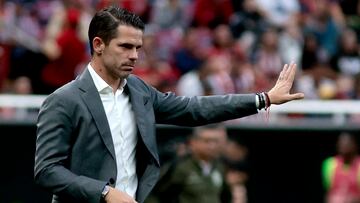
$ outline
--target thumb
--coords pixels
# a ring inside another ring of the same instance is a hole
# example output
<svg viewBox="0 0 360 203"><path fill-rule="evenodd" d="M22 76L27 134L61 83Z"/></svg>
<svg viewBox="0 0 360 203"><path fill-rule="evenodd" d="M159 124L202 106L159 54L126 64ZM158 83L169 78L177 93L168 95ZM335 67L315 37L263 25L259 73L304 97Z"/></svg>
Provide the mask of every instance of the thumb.
<svg viewBox="0 0 360 203"><path fill-rule="evenodd" d="M290 94L291 101L292 100L297 100L302 99L306 96L302 93L297 93L293 94Z"/></svg>

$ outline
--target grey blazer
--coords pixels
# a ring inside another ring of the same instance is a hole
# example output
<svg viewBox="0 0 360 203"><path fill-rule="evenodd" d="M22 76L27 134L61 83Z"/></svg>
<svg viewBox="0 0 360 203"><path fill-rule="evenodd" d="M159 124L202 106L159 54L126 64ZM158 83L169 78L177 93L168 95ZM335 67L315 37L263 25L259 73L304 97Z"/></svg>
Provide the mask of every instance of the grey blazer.
<svg viewBox="0 0 360 203"><path fill-rule="evenodd" d="M117 173L114 148L110 130L102 103L99 94L87 69L78 78L62 87L47 97L40 110L37 125L37 134L35 158L35 182L53 193L53 203L100 203L102 190L106 184L114 186L116 181ZM138 142L136 150L137 164L137 172L139 180L136 199L140 203L144 201L157 181L160 167L155 134L156 128L156 123L190 126L195 126L237 118L257 113L254 94L196 97L181 97L171 93L163 93L159 92L132 74L128 79L125 92L129 95L134 113L138 131Z"/></svg>

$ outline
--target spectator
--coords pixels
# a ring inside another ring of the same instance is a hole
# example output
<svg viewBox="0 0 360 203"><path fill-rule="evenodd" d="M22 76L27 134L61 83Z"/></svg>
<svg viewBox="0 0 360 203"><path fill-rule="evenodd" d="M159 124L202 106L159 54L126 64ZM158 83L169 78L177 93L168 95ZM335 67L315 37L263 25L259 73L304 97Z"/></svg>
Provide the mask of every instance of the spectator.
<svg viewBox="0 0 360 203"><path fill-rule="evenodd" d="M231 61L227 60L227 58L221 55L209 57L200 68L199 70L189 72L182 76L179 81L177 87L177 93L181 95L193 96L200 95L217 95L229 93L235 93L235 87L232 80L230 75L232 67Z"/></svg>
<svg viewBox="0 0 360 203"><path fill-rule="evenodd" d="M319 52L319 44L313 34L306 33L304 36L304 42L301 55L301 69L305 72L309 72L315 68L318 64L323 62Z"/></svg>
<svg viewBox="0 0 360 203"><path fill-rule="evenodd" d="M155 87L158 87L160 82L159 80L159 76L157 73L155 65L158 59L158 57L156 51L151 50L158 46L156 42L156 38L154 34L152 33L147 33L143 38L143 48L144 49L139 52L139 59L137 65L137 66L134 70L134 74L140 77L141 78L147 83Z"/></svg>
<svg viewBox="0 0 360 203"><path fill-rule="evenodd" d="M345 16L346 20L346 24L357 33L357 37L359 42L360 40L360 1L358 0L339 0L339 4Z"/></svg>
<svg viewBox="0 0 360 203"><path fill-rule="evenodd" d="M360 73L355 76L354 93L354 99L360 99Z"/></svg>
<svg viewBox="0 0 360 203"><path fill-rule="evenodd" d="M350 29L346 29L341 35L338 52L334 56L331 61L332 68L338 73L338 77L337 82L338 85L337 96L338 99L349 99L353 97L354 91L354 76L360 73L360 54L358 50L358 43L356 35L354 31Z"/></svg>
<svg viewBox="0 0 360 203"><path fill-rule="evenodd" d="M189 26L192 14L191 4L188 0L184 1L185 0L156 0L152 9L152 18L151 23L159 27L159 29L163 30L170 29L177 29L184 30Z"/></svg>
<svg viewBox="0 0 360 203"><path fill-rule="evenodd" d="M210 51L210 55L221 55L228 58L230 61L230 54L231 50L234 45L234 39L233 37L229 26L224 24L220 24L213 29L213 47Z"/></svg>
<svg viewBox="0 0 360 203"><path fill-rule="evenodd" d="M34 118L38 114L38 110L35 108L28 108L8 107L0 107L0 119L7 119L12 120L10 119L24 120ZM32 92L31 80L28 77L23 76L16 78L11 84L7 93L17 95L24 95L31 94Z"/></svg>
<svg viewBox="0 0 360 203"><path fill-rule="evenodd" d="M324 57L321 51L320 52L319 44L314 35L307 32L304 37L304 45L302 51L301 63L302 67L303 73L297 80L297 88L302 91L306 92L308 99L328 99L335 98L336 94L336 82L335 82L337 75L329 65L327 57Z"/></svg>
<svg viewBox="0 0 360 203"><path fill-rule="evenodd" d="M350 29L345 29L341 34L339 41L339 47L338 51L334 56L332 59L332 68L338 72L339 73L343 75L352 77L357 74L360 73L360 54L358 48L358 41L356 35L354 31Z"/></svg>
<svg viewBox="0 0 360 203"><path fill-rule="evenodd" d="M33 92L32 89L31 83L30 79L24 76L17 78L14 82L12 90L12 93L17 94L23 94L21 95L31 94Z"/></svg>
<svg viewBox="0 0 360 203"><path fill-rule="evenodd" d="M192 70L198 70L201 65L206 55L206 49L202 47L200 43L198 43L201 39L201 37L197 28L188 28L183 37L181 46L174 54L174 63L177 68L181 73L182 74L184 74Z"/></svg>
<svg viewBox="0 0 360 203"><path fill-rule="evenodd" d="M360 182L359 178L360 172L360 157L358 154L358 145L355 138L355 134L342 132L338 138L337 145L337 155L327 158L323 163L322 173L323 175L323 180L326 191L326 203L360 203Z"/></svg>
<svg viewBox="0 0 360 203"><path fill-rule="evenodd" d="M120 7L128 10L136 14L141 17L142 20L146 23L149 21L151 13L152 5L151 5L153 1L151 0L136 0L138 1L130 0L99 0L94 2L96 2L96 10L100 10L104 8L112 5L116 5Z"/></svg>
<svg viewBox="0 0 360 203"><path fill-rule="evenodd" d="M211 65L211 63L210 59L207 59L199 68L198 70L194 70L187 73L181 76L177 84L176 90L177 94L187 96L192 96L209 95L213 94L213 91L208 81L209 76L213 74L215 71L213 68L215 67Z"/></svg>
<svg viewBox="0 0 360 203"><path fill-rule="evenodd" d="M264 18L264 14L260 11L255 1L253 0L246 0L242 1L242 9L238 11L231 16L229 24L230 24L231 30L235 38L237 38L241 37L244 32L249 32L253 35L258 36L263 30L265 26L266 28L266 23Z"/></svg>
<svg viewBox="0 0 360 203"><path fill-rule="evenodd" d="M332 56L336 53L338 47L336 42L338 38L341 29L341 25L337 22L335 18L332 14L330 9L328 6L328 0L319 0L315 2L315 7L314 11L310 14L305 23L304 28L305 32L313 34L315 36L316 40L319 44L319 49L324 59L324 61L328 62Z"/></svg>
<svg viewBox="0 0 360 203"><path fill-rule="evenodd" d="M220 146L221 140L226 134L226 131L222 126L210 125L195 128L189 142L191 151L191 155L178 161L167 184L162 187L174 193L173 199L177 198L179 203L210 203L231 202L231 194L225 179L225 168L219 160L223 146Z"/></svg>
<svg viewBox="0 0 360 203"><path fill-rule="evenodd" d="M297 0L255 0L256 4L265 15L265 18L271 26L278 28L283 28L289 22L293 21L297 21L297 17L300 11L300 6Z"/></svg>
<svg viewBox="0 0 360 203"><path fill-rule="evenodd" d="M232 196L232 203L244 203L248 202L247 199L247 185L246 185L248 178L248 165L247 158L248 150L246 146L239 141L235 140L229 139L224 148L224 153L223 160L225 164L226 168L226 182L230 185Z"/></svg>
<svg viewBox="0 0 360 203"><path fill-rule="evenodd" d="M279 40L279 51L283 62L284 61L293 61L301 66L301 56L303 44L303 38L302 34L301 29L297 23L295 22L288 22L285 26L283 31L280 33Z"/></svg>
<svg viewBox="0 0 360 203"><path fill-rule="evenodd" d="M6 84L9 70L10 56L10 48L8 45L2 44L0 41L0 92L5 90L6 88L7 90Z"/></svg>
<svg viewBox="0 0 360 203"><path fill-rule="evenodd" d="M194 13L193 24L200 27L208 27L213 28L220 24L227 24L229 21L230 17L233 13L233 11L232 4L230 0L195 0L194 3Z"/></svg>
<svg viewBox="0 0 360 203"><path fill-rule="evenodd" d="M172 67L170 63L166 60L161 60L155 51L152 50L153 48L158 46L156 38L153 34L148 34L144 35L143 46L144 50L140 52L140 58L136 68L134 71L134 74L142 78L146 82L159 90L165 91L175 91L175 84L179 78L179 74L176 68Z"/></svg>
<svg viewBox="0 0 360 203"><path fill-rule="evenodd" d="M255 51L254 61L255 65L259 72L260 72L264 75L262 79L264 80L266 84L266 88L264 89L267 89L275 83L276 79L276 74L279 70L280 71L278 66L283 63L279 52L278 43L278 33L276 29L274 28L270 28L264 32L261 37L260 44L256 52Z"/></svg>
<svg viewBox="0 0 360 203"><path fill-rule="evenodd" d="M210 73L205 79L205 83L210 87L211 94L219 95L224 94L228 94L235 93L235 87L233 81L231 77L231 73L233 66L232 62L225 56L223 55L217 55L210 57L208 60L208 67L211 72Z"/></svg>
<svg viewBox="0 0 360 203"><path fill-rule="evenodd" d="M360 98L360 73L356 75L354 81L355 79L354 84L354 93L352 99L355 99L359 100ZM353 115L349 118L349 122L351 122L355 123L360 124L360 114L357 114Z"/></svg>
<svg viewBox="0 0 360 203"><path fill-rule="evenodd" d="M58 34L55 39L49 39L44 45L43 49L44 53L48 58L49 62L44 68L42 72L42 78L44 85L43 93L50 93L59 87L65 84L75 78L77 69L86 58L85 44L80 38L77 32L77 26L79 25L80 13L79 9L71 8L66 9L66 18L62 25L62 29Z"/></svg>
<svg viewBox="0 0 360 203"><path fill-rule="evenodd" d="M257 74L254 69L254 66L249 62L244 61L246 62L234 62L233 65L232 72L231 76L234 83L235 91L236 92L250 92L255 91L255 93L258 89L262 89L261 84L258 82L262 82L257 79L256 73Z"/></svg>

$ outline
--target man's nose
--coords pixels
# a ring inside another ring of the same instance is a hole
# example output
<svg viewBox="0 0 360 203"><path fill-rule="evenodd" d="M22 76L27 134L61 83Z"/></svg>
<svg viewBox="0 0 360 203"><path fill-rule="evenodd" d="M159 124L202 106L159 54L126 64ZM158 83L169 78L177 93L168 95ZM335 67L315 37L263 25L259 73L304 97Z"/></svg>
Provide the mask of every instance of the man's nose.
<svg viewBox="0 0 360 203"><path fill-rule="evenodd" d="M138 58L138 51L135 47L134 49L131 49L129 57L131 60L137 60Z"/></svg>

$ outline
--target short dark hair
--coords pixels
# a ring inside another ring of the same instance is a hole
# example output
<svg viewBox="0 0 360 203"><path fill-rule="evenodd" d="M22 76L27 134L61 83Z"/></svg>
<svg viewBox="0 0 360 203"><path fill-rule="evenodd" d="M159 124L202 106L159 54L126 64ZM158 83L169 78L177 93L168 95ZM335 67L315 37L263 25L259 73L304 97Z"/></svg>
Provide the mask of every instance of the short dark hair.
<svg viewBox="0 0 360 203"><path fill-rule="evenodd" d="M91 55L93 55L93 49L92 42L95 37L100 37L107 46L111 40L117 36L117 29L119 25L128 25L141 30L144 31L145 25L139 16L124 9L116 6L110 6L99 11L95 14L90 23L88 33L89 41L90 45Z"/></svg>
<svg viewBox="0 0 360 203"><path fill-rule="evenodd" d="M200 126L193 128L193 131L190 137L190 139L195 139L199 138L200 134L204 131L209 130L224 130L226 133L226 127L224 125L217 123L212 123L214 124L209 124L201 126Z"/></svg>

